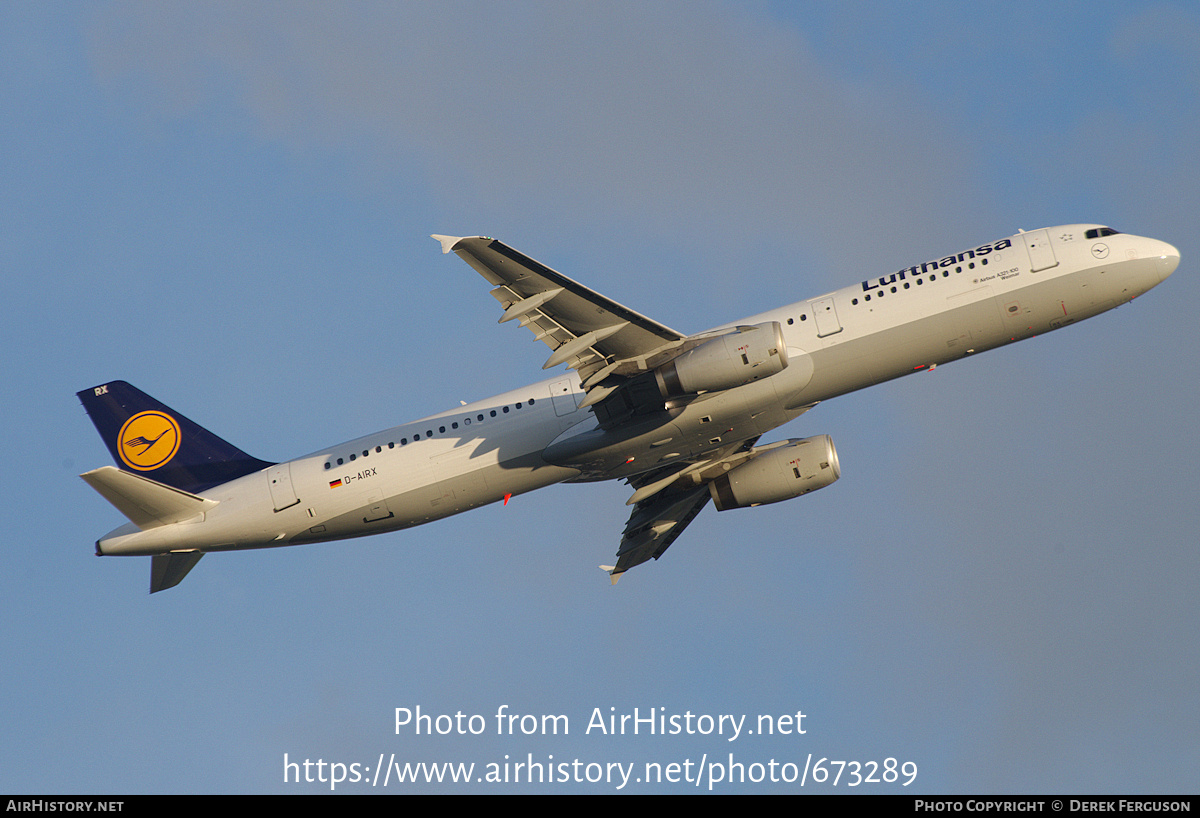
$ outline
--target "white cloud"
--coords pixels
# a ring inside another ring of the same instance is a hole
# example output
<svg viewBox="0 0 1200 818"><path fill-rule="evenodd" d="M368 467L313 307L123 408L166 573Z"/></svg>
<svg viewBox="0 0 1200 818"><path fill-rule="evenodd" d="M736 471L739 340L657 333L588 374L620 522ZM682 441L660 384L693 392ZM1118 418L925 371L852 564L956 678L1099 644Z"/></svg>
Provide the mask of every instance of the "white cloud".
<svg viewBox="0 0 1200 818"><path fill-rule="evenodd" d="M111 7L98 19L93 39L97 71L114 89L154 90L153 98L170 117L229 117L230 127L242 127L246 113L258 135L301 151L331 148L354 152L369 174L390 175L420 167L444 201L479 200L496 212L521 210L533 218L644 225L648 233L740 236L749 232L807 236L827 255L858 252L848 246L866 225L877 247L904 240L919 225L963 223L954 192L971 174L950 129L916 127L937 117L892 86L853 84L817 63L800 33L747 8L719 3L270 5L212 8L132 2Z"/></svg>

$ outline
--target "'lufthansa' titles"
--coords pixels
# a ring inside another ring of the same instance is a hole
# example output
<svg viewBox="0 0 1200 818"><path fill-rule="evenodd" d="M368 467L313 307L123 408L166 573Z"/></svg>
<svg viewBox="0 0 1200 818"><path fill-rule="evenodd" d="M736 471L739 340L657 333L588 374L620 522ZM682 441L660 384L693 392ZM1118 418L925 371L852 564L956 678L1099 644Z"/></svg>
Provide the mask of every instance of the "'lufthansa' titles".
<svg viewBox="0 0 1200 818"><path fill-rule="evenodd" d="M964 251L956 255L951 255L938 260L929 261L903 269L888 276L881 277L874 281L867 280L862 282L862 288L863 292L869 292L873 289L894 283L899 280L904 280L909 277L936 271L940 269L957 265L978 257L984 257L993 252L997 252L1012 246L1012 240L1007 238L996 242L982 245L976 248Z"/></svg>

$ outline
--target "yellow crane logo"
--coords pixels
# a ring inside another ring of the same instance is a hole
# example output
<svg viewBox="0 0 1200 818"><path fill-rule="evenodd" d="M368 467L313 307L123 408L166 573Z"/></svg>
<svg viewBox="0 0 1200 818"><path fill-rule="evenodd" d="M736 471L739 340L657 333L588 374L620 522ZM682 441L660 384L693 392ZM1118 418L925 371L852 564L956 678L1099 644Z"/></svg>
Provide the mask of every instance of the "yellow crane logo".
<svg viewBox="0 0 1200 818"><path fill-rule="evenodd" d="M121 428L118 439L118 447L121 458L130 468L140 471L149 471L159 468L171 460L178 451L181 441L180 426L174 418L164 412L153 410L136 413Z"/></svg>

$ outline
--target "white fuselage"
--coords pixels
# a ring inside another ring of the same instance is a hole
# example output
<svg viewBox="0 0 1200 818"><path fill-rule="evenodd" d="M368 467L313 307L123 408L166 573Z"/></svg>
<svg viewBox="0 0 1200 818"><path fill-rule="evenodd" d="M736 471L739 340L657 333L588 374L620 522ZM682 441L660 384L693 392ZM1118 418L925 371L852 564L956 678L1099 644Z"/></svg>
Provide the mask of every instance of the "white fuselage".
<svg viewBox="0 0 1200 818"><path fill-rule="evenodd" d="M693 458L732 442L755 438L797 417L813 404L896 377L1059 328L1123 304L1165 280L1179 262L1178 250L1162 241L1124 234L1085 239L1098 225L1072 225L1023 233L735 322L741 324L780 323L788 349L788 366L776 375L740 387L668 404L668 411L615 433L602 431L589 408L578 408L584 396L574 372L319 451L201 492L219 505L191 520L141 531L131 523L113 531L98 543L99 553L137 555L269 547L356 537L417 525L565 480L593 480L629 477L677 459Z"/></svg>

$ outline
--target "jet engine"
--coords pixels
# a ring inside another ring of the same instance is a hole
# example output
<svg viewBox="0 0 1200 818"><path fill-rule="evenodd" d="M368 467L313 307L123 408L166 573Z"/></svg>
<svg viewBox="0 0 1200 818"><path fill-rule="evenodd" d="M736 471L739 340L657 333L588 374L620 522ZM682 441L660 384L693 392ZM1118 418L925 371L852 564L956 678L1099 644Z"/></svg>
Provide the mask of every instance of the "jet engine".
<svg viewBox="0 0 1200 818"><path fill-rule="evenodd" d="M667 398L707 391L731 389L778 373L787 366L787 349L780 324L776 322L768 322L757 325L740 326L733 332L708 340L655 369L655 377L662 397Z"/></svg>
<svg viewBox="0 0 1200 818"><path fill-rule="evenodd" d="M804 439L786 441L784 445L768 449L709 482L710 492L718 511L773 503L793 498L830 485L840 477L840 467L835 447L828 434Z"/></svg>

